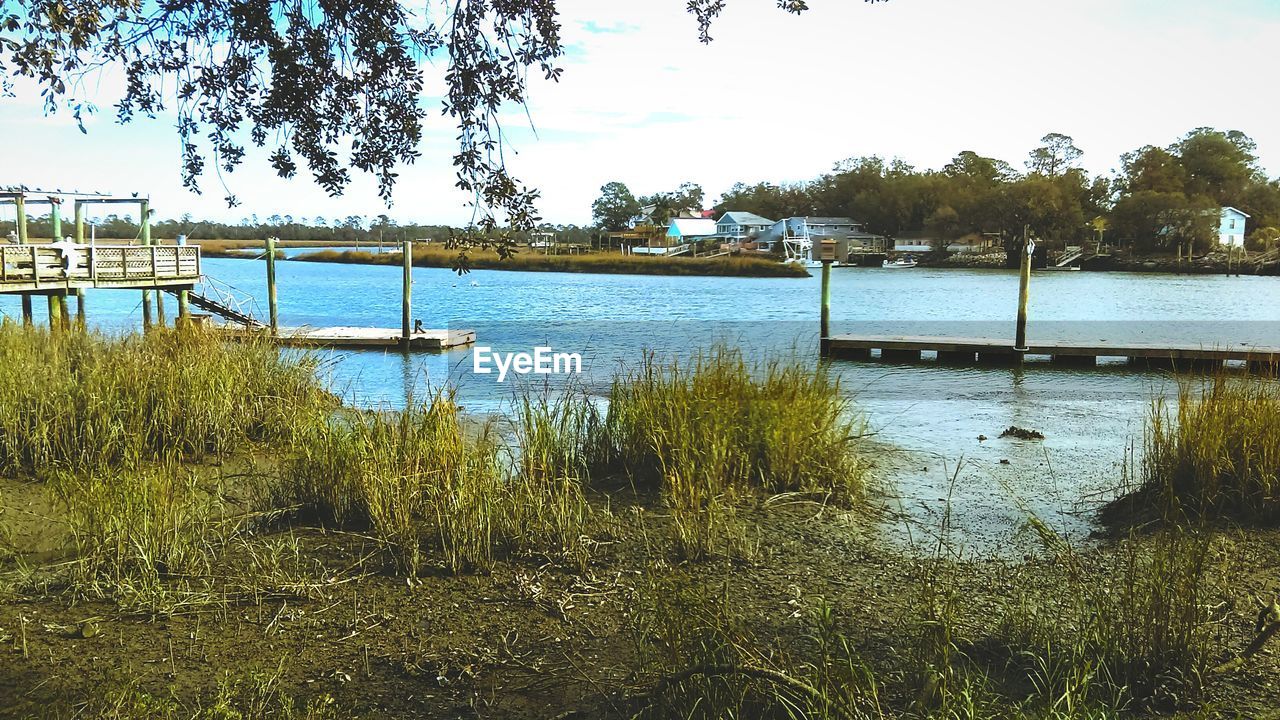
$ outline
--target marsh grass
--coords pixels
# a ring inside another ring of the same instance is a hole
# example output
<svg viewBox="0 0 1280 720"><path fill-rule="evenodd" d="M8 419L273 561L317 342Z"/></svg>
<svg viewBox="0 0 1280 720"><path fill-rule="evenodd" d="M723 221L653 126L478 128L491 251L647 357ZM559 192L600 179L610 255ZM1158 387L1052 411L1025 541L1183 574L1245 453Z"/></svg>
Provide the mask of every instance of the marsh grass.
<svg viewBox="0 0 1280 720"><path fill-rule="evenodd" d="M58 333L6 323L0 327L0 473L38 475L62 468L85 472L157 461L176 454L189 461L241 451L250 443L288 441L296 424L330 411L335 403L316 381L314 363L308 355L283 356L268 343L227 344L210 332L195 330L156 330L143 335L117 337L81 332Z"/></svg>
<svg viewBox="0 0 1280 720"><path fill-rule="evenodd" d="M693 560L707 556L726 544L748 547L734 505L759 493L807 493L838 502L855 502L865 495L868 462L860 446L865 427L825 367L807 367L797 360L748 364L739 351L720 346L684 362L661 363L649 354L635 370L616 379L610 392L608 411L596 430L591 453L593 476L622 475L642 490L658 490L673 513L678 553Z"/></svg>
<svg viewBox="0 0 1280 720"><path fill-rule="evenodd" d="M490 569L500 552L539 553L579 565L586 563L584 544L588 511L579 476L569 473L571 458L545 455L554 451L542 433L564 431L553 405L528 406L521 436L534 445L517 469L504 461L501 446L490 425L467 427L451 394L439 393L428 403L412 405L402 412L384 411L346 414L312 426L299 441L295 458L285 464L279 481L267 490L267 503L273 507L299 506L304 516L340 526L370 529L387 547L400 572L418 573L427 561L426 550L438 550L445 566L452 572Z"/></svg>
<svg viewBox="0 0 1280 720"><path fill-rule="evenodd" d="M639 255L625 255L615 252L605 252L576 255L545 255L524 249L511 257L502 260L494 251L476 250L468 253L468 265L474 269L629 274L758 277L808 277L808 272L802 267L763 257L728 256L713 258L670 257ZM403 259L401 252L377 253L361 251L341 251L329 249L294 256L295 261L387 265L401 266ZM454 268L458 260L458 251L433 246L414 248L413 265L420 267Z"/></svg>
<svg viewBox="0 0 1280 720"><path fill-rule="evenodd" d="M1272 523L1280 519L1280 385L1271 379L1233 377L1221 373L1204 381L1185 380L1181 382L1176 412L1161 398L1153 400L1146 433L1146 444L1138 502L1155 500L1165 519L1176 520L1185 516L1228 517L1246 521Z"/></svg>
<svg viewBox="0 0 1280 720"><path fill-rule="evenodd" d="M58 474L49 484L70 534L73 553L67 578L69 585L83 594L114 598L122 602L161 605L169 579L208 576L223 537L219 532L217 491L201 487L194 473L172 462L152 467L118 471L93 472L86 475Z"/></svg>

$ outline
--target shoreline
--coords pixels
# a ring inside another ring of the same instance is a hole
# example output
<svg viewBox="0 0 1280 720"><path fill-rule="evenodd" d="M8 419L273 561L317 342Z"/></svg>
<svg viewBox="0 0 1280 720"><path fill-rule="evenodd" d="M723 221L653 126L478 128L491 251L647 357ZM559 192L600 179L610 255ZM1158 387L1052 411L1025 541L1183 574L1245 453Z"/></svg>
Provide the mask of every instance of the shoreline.
<svg viewBox="0 0 1280 720"><path fill-rule="evenodd" d="M606 253L581 255L552 255L518 254L504 260L489 250L469 254L469 269L512 271L681 276L758 277L798 278L811 276L805 268L762 258L725 257L719 258L657 258ZM399 252L379 253L351 251L320 250L291 257L291 261L326 263L400 266L402 261ZM458 258L457 252L414 251L413 262L414 267L453 268Z"/></svg>

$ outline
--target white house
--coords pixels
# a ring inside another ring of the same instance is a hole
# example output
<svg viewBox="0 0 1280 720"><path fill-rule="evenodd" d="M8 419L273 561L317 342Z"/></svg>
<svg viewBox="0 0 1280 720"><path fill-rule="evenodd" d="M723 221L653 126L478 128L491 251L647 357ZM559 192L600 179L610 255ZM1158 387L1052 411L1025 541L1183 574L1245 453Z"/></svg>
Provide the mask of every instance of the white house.
<svg viewBox="0 0 1280 720"><path fill-rule="evenodd" d="M1233 207L1224 207L1220 209L1218 235L1220 244L1230 247L1243 247L1246 222L1250 215Z"/></svg>

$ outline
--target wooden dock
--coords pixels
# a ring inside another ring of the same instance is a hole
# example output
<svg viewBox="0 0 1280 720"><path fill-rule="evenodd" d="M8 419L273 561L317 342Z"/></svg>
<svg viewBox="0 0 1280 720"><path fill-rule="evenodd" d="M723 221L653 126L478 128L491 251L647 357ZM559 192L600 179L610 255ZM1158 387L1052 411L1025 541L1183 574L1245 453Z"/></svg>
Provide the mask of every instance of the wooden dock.
<svg viewBox="0 0 1280 720"><path fill-rule="evenodd" d="M368 349L387 348L403 348L401 329L340 326L315 328L309 327L280 328L274 337L275 342L283 346ZM436 330L432 329L410 334L409 350L438 351L475 344L475 330Z"/></svg>
<svg viewBox="0 0 1280 720"><path fill-rule="evenodd" d="M201 281L201 250L196 246L97 246L81 245L67 251L48 245L30 244L22 245L0 245L0 293L18 293L37 294L90 288L131 289L153 289L191 286Z"/></svg>
<svg viewBox="0 0 1280 720"><path fill-rule="evenodd" d="M875 335L835 335L822 341L826 355L838 359L880 360L899 362L919 362L926 352L933 353L938 361L944 363L1007 365L1021 362L1028 356L1047 358L1052 364L1088 367L1098 365L1098 358L1118 358L1138 366L1179 369L1212 369L1230 361L1246 363L1253 369L1280 367L1280 347L1261 346L1249 344L1154 344L1056 341L1044 344L1030 343L1024 351L1015 350L1011 342L1001 339Z"/></svg>

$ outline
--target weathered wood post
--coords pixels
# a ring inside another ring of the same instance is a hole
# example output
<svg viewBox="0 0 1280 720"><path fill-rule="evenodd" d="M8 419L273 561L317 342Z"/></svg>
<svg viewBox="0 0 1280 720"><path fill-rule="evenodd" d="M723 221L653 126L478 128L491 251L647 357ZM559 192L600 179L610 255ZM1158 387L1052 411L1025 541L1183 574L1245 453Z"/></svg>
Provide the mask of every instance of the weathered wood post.
<svg viewBox="0 0 1280 720"><path fill-rule="evenodd" d="M1021 255L1019 296L1016 326L1016 335L1014 351L1025 353L1027 349L1026 336L1027 313L1029 298L1029 282L1033 255L1035 248L1035 243L1029 236L1029 229L1024 227L1024 236L1023 249Z"/></svg>
<svg viewBox="0 0 1280 720"><path fill-rule="evenodd" d="M31 294L24 293L21 297L22 315L24 326L31 326L33 323L33 304Z"/></svg>
<svg viewBox="0 0 1280 720"><path fill-rule="evenodd" d="M70 328L69 315L65 293L54 293L49 296L50 328L57 327L60 331ZM60 242L62 238L61 229L60 198L49 197L52 241ZM66 274L70 273L71 269L67 267Z"/></svg>
<svg viewBox="0 0 1280 720"><path fill-rule="evenodd" d="M178 291L178 321L180 325L186 325L190 323L189 300L189 291L185 286ZM186 234L179 234L176 240L176 244L180 249L186 246ZM175 256L178 269L181 270L181 250L177 250Z"/></svg>
<svg viewBox="0 0 1280 720"><path fill-rule="evenodd" d="M27 221L25 205L25 199L23 195L19 194L14 197L15 204L16 220L16 230L19 244L25 244L28 242Z"/></svg>
<svg viewBox="0 0 1280 720"><path fill-rule="evenodd" d="M412 300L411 296L412 280L412 243L407 239L403 241L402 254L403 275L402 280L402 346L405 351L409 350L411 342L411 310Z"/></svg>
<svg viewBox="0 0 1280 720"><path fill-rule="evenodd" d="M829 356L830 333L830 276L831 266L835 259L837 242L834 240L825 239L820 241L820 259L822 264L821 285L820 340L820 356L825 357Z"/></svg>
<svg viewBox="0 0 1280 720"><path fill-rule="evenodd" d="M141 226L141 242L143 246L150 246L151 242L150 231L150 209L149 200L140 200ZM149 290L142 290L142 305L144 329L148 329L152 326L151 298ZM128 260L126 255L124 260L125 268L125 275L128 276Z"/></svg>
<svg viewBox="0 0 1280 720"><path fill-rule="evenodd" d="M278 314L275 261L275 237L268 237L266 241L266 260L270 327L273 336L278 334Z"/></svg>
<svg viewBox="0 0 1280 720"><path fill-rule="evenodd" d="M84 231L84 221L85 217L83 202L79 200L74 200L74 242L82 246L85 242ZM85 308L86 310L85 292L82 287L75 290L77 305L77 323L83 329L86 323ZM92 250L89 256L91 267L93 263Z"/></svg>
<svg viewBox="0 0 1280 720"><path fill-rule="evenodd" d="M52 230L52 240L56 242L62 240L61 216L60 211L61 199L52 196L48 198L50 205L50 214Z"/></svg>

